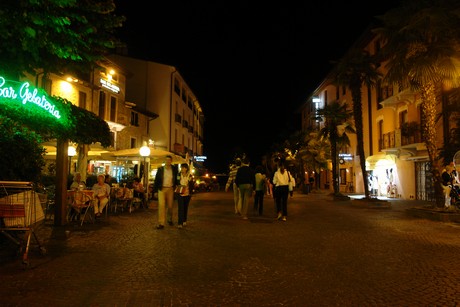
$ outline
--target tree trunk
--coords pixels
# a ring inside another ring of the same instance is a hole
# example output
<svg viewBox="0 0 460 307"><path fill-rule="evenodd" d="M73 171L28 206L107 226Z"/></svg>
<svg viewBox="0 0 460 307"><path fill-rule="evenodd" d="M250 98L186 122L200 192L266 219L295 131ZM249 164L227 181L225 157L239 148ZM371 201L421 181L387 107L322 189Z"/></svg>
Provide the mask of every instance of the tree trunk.
<svg viewBox="0 0 460 307"><path fill-rule="evenodd" d="M78 151L77 165L76 170L81 173L81 180L85 182L86 182L87 176L87 169L88 159L89 145L85 144L78 144L77 153Z"/></svg>
<svg viewBox="0 0 460 307"><path fill-rule="evenodd" d="M423 137L427 149L433 177L434 181L434 186L436 205L438 207L444 207L444 199L442 185L441 187L442 181L440 171L439 159L437 158L438 150L436 143L436 114L437 116L436 107L436 93L435 86L432 82L423 86L421 92L421 101L422 129Z"/></svg>
<svg viewBox="0 0 460 307"><path fill-rule="evenodd" d="M332 162L333 182L333 186L334 194L336 195L340 193L338 176L337 159L337 137L331 137L331 144Z"/></svg>
<svg viewBox="0 0 460 307"><path fill-rule="evenodd" d="M370 198L368 177L366 173L365 164L364 142L363 129L362 110L361 87L361 82L359 82L359 85L352 88L353 111L357 138L357 152L359 159L361 169L363 176L365 198Z"/></svg>

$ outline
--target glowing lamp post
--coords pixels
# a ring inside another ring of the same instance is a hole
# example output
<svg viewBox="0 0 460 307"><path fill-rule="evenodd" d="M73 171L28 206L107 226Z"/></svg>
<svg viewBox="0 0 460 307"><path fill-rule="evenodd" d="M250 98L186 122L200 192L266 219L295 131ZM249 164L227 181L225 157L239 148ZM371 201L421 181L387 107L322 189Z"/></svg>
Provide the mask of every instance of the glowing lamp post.
<svg viewBox="0 0 460 307"><path fill-rule="evenodd" d="M76 150L75 147L71 146L69 146L68 149L68 155L69 159L68 157L69 163L69 175L71 174L71 170L72 156L73 158L76 154Z"/></svg>
<svg viewBox="0 0 460 307"><path fill-rule="evenodd" d="M143 145L140 149L140 154L144 159L144 173L143 182L145 194L146 201L148 204L148 176L149 178L148 168L146 163L146 159L149 155L150 157L150 149L144 142L144 147Z"/></svg>

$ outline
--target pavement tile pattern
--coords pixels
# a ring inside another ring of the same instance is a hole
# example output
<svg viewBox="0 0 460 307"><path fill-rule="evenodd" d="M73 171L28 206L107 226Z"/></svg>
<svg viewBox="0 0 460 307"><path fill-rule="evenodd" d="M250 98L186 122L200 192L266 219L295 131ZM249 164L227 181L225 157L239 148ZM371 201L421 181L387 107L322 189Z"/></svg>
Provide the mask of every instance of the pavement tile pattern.
<svg viewBox="0 0 460 307"><path fill-rule="evenodd" d="M249 220L243 220L233 212L232 193L218 192L199 193L194 195L190 206L187 226L182 229L169 225L162 230L155 229L157 218L157 204L153 201L148 209L112 214L94 224L55 226L49 220L33 228L48 252L43 256L32 242L29 253L29 267L23 265L15 247L0 236L0 306L245 306L458 306L460 301L460 228L458 224L415 218L406 213L406 209L420 204L414 201L390 200L380 207L356 200L346 201L333 201L329 195L317 191L307 194L296 193L288 201L288 216L286 222L275 220L274 200L266 195L263 217L256 216L251 206Z"/></svg>

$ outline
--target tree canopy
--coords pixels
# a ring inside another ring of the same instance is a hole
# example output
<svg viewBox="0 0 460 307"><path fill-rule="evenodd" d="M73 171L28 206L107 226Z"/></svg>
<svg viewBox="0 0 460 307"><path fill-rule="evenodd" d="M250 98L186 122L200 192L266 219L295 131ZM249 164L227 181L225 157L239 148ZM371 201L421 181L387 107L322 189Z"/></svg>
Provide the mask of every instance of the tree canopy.
<svg viewBox="0 0 460 307"><path fill-rule="evenodd" d="M0 103L0 146L0 168L3 180L36 180L44 163L43 158L44 150L39 144L46 139L59 138L82 144L97 142L106 147L110 145L110 131L107 123L93 113L78 107L62 97L46 97L50 103L59 109L60 121L54 120L48 112L43 112L44 106L39 100L47 94L40 89L36 89L37 101L32 97L26 108L24 103L13 103L14 96L7 97L12 90L5 85L7 80L17 82L28 73L32 75L69 72L78 75L87 74L98 66L99 61L120 43L116 37L115 30L123 25L125 18L114 14L115 6L113 0L4 0L0 8L0 38L2 42L0 49L0 85L2 92Z"/></svg>
<svg viewBox="0 0 460 307"><path fill-rule="evenodd" d="M60 72L64 69L72 71L89 72L98 60L106 54L119 43L114 34L116 29L122 26L125 17L114 15L115 5L112 0L49 0L45 1L35 0L4 0L0 8L0 38L2 42L0 49L0 74L12 79L17 79L26 72L34 74L36 69L42 69L45 73L52 72Z"/></svg>

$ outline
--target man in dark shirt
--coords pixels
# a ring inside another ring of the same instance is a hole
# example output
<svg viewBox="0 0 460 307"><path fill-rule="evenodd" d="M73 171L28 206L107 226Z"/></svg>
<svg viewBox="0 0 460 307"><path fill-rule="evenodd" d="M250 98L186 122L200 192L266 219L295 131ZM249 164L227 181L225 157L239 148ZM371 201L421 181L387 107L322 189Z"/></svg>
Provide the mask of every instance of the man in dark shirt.
<svg viewBox="0 0 460 307"><path fill-rule="evenodd" d="M248 219L247 215L248 209L249 198L251 197L252 192L255 185L255 177L253 172L249 166L249 161L247 158L243 158L242 162L242 166L238 168L236 175L235 182L238 187L240 192L239 197L238 208L241 213L243 219Z"/></svg>

